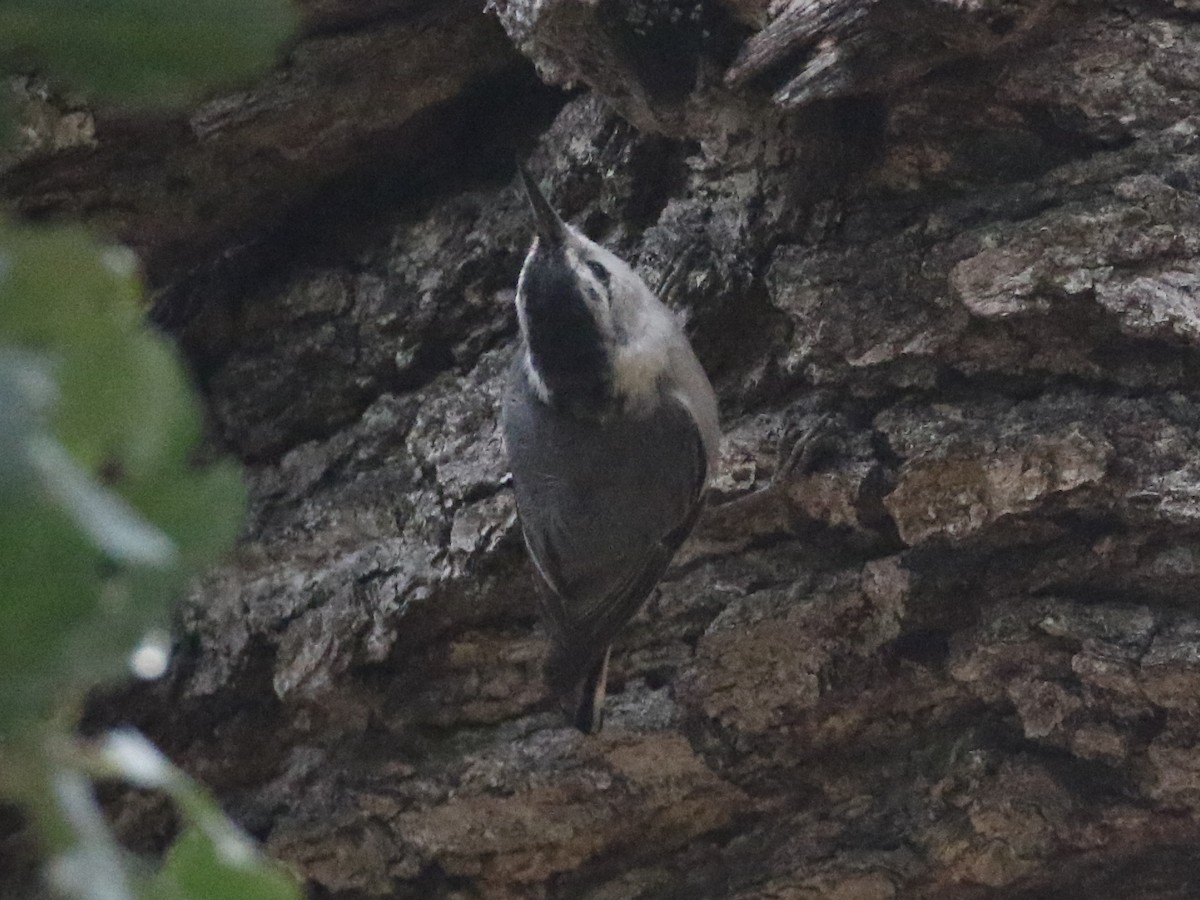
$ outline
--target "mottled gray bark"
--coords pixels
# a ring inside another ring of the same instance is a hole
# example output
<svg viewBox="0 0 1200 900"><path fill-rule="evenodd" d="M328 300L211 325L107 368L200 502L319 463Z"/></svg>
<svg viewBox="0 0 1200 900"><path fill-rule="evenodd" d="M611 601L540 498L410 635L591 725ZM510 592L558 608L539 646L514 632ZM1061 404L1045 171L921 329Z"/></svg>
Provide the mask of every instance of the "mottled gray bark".
<svg viewBox="0 0 1200 900"><path fill-rule="evenodd" d="M98 700L94 722L136 721L326 897L784 898L1182 898L1200 895L1200 459L1200 24L1184 4L820 0L816 3L493 0L488 14L471 4L328 2L312 5L313 27L276 74L168 125L96 112L96 147L38 153L8 172L8 191L27 211L85 210L140 246L159 289L158 313L194 361L220 441L249 464L252 516L237 556L200 583L181 613L182 650L166 682ZM726 434L716 505L768 484L783 444L828 413L828 437L812 468L761 501L710 511L661 588L616 644L606 731L590 738L567 729L540 686L541 640L495 421L500 381L513 341L512 287L531 231L510 160L533 149L531 164L566 217L629 259L682 315L720 394ZM115 804L131 840L151 848L171 826L144 796ZM550 82L583 88L567 95L539 87L517 46Z"/></svg>

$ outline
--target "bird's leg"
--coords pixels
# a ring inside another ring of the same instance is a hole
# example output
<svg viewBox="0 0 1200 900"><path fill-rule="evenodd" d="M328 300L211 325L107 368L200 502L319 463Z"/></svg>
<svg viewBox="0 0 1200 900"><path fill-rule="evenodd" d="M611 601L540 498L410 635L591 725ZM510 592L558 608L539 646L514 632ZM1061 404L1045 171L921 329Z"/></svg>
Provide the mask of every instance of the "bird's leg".
<svg viewBox="0 0 1200 900"><path fill-rule="evenodd" d="M687 265L691 262L693 251L691 246L676 253L664 268L653 293L665 302L678 281L687 270Z"/></svg>
<svg viewBox="0 0 1200 900"><path fill-rule="evenodd" d="M809 473L819 457L831 444L830 426L833 416L825 413L788 445L793 431L789 429L780 440L779 463L768 484L755 492L709 508L697 524L694 546L698 549L707 544L710 548L727 547L730 543L745 544L758 535L775 534L793 530L794 514L788 492L789 484L795 479Z"/></svg>
<svg viewBox="0 0 1200 900"><path fill-rule="evenodd" d="M789 480L809 473L817 457L831 445L829 426L833 416L825 412L810 426L793 441L785 459L778 465L765 491L784 490ZM782 457L790 435L786 432L780 440L780 457Z"/></svg>
<svg viewBox="0 0 1200 900"><path fill-rule="evenodd" d="M717 509L731 508L741 504L762 503L768 498L781 497L786 500L787 489L790 482L809 473L820 454L831 446L829 427L833 416L824 412L815 422L793 439L794 429L787 429L780 438L778 453L779 462L768 484L759 490L721 505Z"/></svg>

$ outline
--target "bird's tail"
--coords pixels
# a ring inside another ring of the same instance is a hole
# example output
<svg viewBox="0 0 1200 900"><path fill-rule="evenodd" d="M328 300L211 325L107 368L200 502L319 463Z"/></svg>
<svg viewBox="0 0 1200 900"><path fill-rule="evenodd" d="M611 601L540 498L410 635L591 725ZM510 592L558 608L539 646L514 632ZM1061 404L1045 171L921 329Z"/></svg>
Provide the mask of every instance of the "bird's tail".
<svg viewBox="0 0 1200 900"><path fill-rule="evenodd" d="M603 705L605 700L608 668L611 646L606 647L598 658L581 663L581 659L568 648L554 646L545 665L545 677L548 686L559 698L565 714L575 727L587 734L599 733L603 723Z"/></svg>

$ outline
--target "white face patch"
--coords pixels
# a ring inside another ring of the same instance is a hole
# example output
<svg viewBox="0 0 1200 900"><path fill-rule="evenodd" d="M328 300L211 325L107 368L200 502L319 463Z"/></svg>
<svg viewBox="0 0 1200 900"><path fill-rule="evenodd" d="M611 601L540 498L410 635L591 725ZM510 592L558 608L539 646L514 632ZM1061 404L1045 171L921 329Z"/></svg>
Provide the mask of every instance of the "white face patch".
<svg viewBox="0 0 1200 900"><path fill-rule="evenodd" d="M588 310L608 348L612 393L628 412L642 415L651 413L660 402L660 386L669 372L672 349L683 339L678 324L669 310L658 301L641 279L623 260L567 225L568 237L563 252ZM518 283L516 301L519 323L526 345L522 362L532 390L544 402L550 403L552 393L545 379L538 370L528 348L529 324L526 308L526 275L540 245L536 238L526 258Z"/></svg>
<svg viewBox="0 0 1200 900"><path fill-rule="evenodd" d="M613 358L614 392L625 401L627 408L635 412L648 412L657 406L659 399L659 384L669 368L671 347L678 327L666 309L655 303L643 307L638 321L632 324L630 330L632 338L618 348Z"/></svg>
<svg viewBox="0 0 1200 900"><path fill-rule="evenodd" d="M515 303L517 312L519 328L523 337L528 336L528 321L525 302L526 292L525 279L531 261L535 255L538 247L538 238L535 237L523 263L518 279Z"/></svg>
<svg viewBox="0 0 1200 900"><path fill-rule="evenodd" d="M539 240L536 236L527 254L518 279L516 298L516 306L519 328L524 340L524 344L522 364L534 393L542 402L549 403L551 395L548 387L533 363L528 347L528 319L525 300L526 294L525 277L531 261L537 253Z"/></svg>

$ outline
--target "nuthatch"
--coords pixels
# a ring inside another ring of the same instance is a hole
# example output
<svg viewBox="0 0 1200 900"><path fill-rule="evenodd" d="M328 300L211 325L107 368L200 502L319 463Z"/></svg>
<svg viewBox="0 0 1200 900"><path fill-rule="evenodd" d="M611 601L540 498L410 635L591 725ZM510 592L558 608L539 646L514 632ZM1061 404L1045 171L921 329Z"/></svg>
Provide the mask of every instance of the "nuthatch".
<svg viewBox="0 0 1200 900"><path fill-rule="evenodd" d="M611 642L656 585L701 512L708 475L715 466L720 434L714 392L677 320L624 261L564 223L523 168L521 174L533 211L537 232L519 277L516 300L521 342L511 368L502 411L503 432L526 546L539 576L542 617L552 644L545 669L546 680L577 728L589 734L600 729Z"/></svg>

